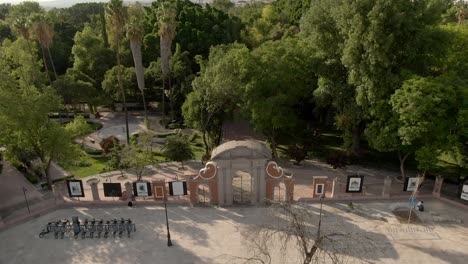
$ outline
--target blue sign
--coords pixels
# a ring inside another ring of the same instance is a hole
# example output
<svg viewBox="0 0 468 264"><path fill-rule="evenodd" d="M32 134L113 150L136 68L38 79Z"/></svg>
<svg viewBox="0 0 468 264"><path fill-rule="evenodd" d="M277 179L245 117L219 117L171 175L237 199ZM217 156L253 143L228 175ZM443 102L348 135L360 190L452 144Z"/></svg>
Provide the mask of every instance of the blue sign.
<svg viewBox="0 0 468 264"><path fill-rule="evenodd" d="M410 198L409 201L410 206L411 205L415 205L416 203L416 198Z"/></svg>

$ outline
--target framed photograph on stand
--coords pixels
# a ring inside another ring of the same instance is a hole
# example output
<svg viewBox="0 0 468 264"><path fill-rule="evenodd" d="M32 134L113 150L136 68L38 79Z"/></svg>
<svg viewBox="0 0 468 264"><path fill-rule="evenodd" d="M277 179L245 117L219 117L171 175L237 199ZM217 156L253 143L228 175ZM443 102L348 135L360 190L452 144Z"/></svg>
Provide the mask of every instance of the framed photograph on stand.
<svg viewBox="0 0 468 264"><path fill-rule="evenodd" d="M413 177L411 178L406 178L404 185L404 189L403 191L411 192L416 190L418 186L418 177Z"/></svg>
<svg viewBox="0 0 468 264"><path fill-rule="evenodd" d="M468 184L467 184L463 185L463 186L460 198L464 200L468 201Z"/></svg>
<svg viewBox="0 0 468 264"><path fill-rule="evenodd" d="M82 180L66 180L69 194L69 197L85 197L84 192Z"/></svg>
<svg viewBox="0 0 468 264"><path fill-rule="evenodd" d="M134 184L133 182L133 187L134 195L138 197L147 197L152 195L151 188L151 183L147 182L135 182Z"/></svg>
<svg viewBox="0 0 468 264"><path fill-rule="evenodd" d="M356 192L354 193L362 192L363 182L364 176L356 175L349 175L347 178L346 192L351 193Z"/></svg>
<svg viewBox="0 0 468 264"><path fill-rule="evenodd" d="M187 185L185 181L172 181L174 182L169 182L169 194L172 196L176 196L187 195Z"/></svg>

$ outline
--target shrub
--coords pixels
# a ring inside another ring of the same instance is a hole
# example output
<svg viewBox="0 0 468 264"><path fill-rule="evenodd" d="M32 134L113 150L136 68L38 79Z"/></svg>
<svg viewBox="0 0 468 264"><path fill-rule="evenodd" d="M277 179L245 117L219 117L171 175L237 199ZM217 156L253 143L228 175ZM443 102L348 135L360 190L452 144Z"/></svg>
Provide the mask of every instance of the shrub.
<svg viewBox="0 0 468 264"><path fill-rule="evenodd" d="M87 154L92 155L101 155L103 154L103 150L99 149L90 148L88 147L84 147L83 149Z"/></svg>
<svg viewBox="0 0 468 264"><path fill-rule="evenodd" d="M39 179L37 175L31 174L25 174L25 175L29 182L33 184L37 184L39 181Z"/></svg>
<svg viewBox="0 0 468 264"><path fill-rule="evenodd" d="M101 129L103 126L103 124L99 122L90 121L86 121L93 129L94 130L96 131Z"/></svg>
<svg viewBox="0 0 468 264"><path fill-rule="evenodd" d="M165 127L172 121L168 118L164 118L166 119L161 119L160 121L160 125L163 127Z"/></svg>
<svg viewBox="0 0 468 264"><path fill-rule="evenodd" d="M119 140L117 137L113 136L109 136L100 142L100 146L102 147L103 151L104 154L108 154L114 146L119 145Z"/></svg>
<svg viewBox="0 0 468 264"><path fill-rule="evenodd" d="M191 136L190 134L188 141L193 143L198 137L198 136L197 132L192 132Z"/></svg>
<svg viewBox="0 0 468 264"><path fill-rule="evenodd" d="M307 157L307 152L305 148L306 147L301 146L296 144L297 145L292 145L288 146L288 148L286 152L287 154L290 158L295 160L295 164L297 165Z"/></svg>
<svg viewBox="0 0 468 264"><path fill-rule="evenodd" d="M72 162L73 166L80 167L88 167L92 166L92 163L86 161L80 160Z"/></svg>

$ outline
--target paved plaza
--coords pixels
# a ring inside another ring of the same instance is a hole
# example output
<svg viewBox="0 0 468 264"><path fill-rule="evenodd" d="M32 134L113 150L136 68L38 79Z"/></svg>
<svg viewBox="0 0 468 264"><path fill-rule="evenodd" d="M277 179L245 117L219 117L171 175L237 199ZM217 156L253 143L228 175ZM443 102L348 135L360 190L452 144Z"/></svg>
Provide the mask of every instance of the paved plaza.
<svg viewBox="0 0 468 264"><path fill-rule="evenodd" d="M133 208L123 207L81 208L62 209L5 230L0 233L0 263L242 263L239 257L247 258L252 256L251 234L259 225L272 220L271 209L263 207L195 208L179 206L168 207L173 247L167 247L165 218L163 206L137 206ZM392 202L380 203L354 203L359 210L349 211L346 203L324 203L323 232L350 232L364 234L372 243L349 243L353 246L342 257L348 263L357 263L363 261L375 263L465 263L468 256L468 212L437 200L433 199L426 201L427 212L417 214L423 223L417 225L400 224L390 211L405 204ZM95 219L131 218L136 224L137 231L132 237L89 239L73 238L55 239L51 233L41 239L37 235L47 222L65 218L69 219L75 215L81 218ZM290 241L288 253L279 257L277 249L272 249L272 263L300 263L300 258L294 248L294 242ZM309 205L311 212L318 213L319 203ZM312 228L317 223L310 223Z"/></svg>

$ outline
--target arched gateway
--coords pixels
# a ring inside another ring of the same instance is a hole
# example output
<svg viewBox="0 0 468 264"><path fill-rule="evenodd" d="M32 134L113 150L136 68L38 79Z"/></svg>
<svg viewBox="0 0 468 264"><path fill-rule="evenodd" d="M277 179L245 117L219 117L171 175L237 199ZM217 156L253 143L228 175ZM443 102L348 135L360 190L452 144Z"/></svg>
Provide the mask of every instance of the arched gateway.
<svg viewBox="0 0 468 264"><path fill-rule="evenodd" d="M206 164L205 168L201 169L198 175L189 178L188 182L190 193L190 198L192 203L197 203L197 190L199 185L209 186L211 197L211 203L221 205L231 205L239 203L258 204L264 203L265 199L274 200L274 188L282 182L285 186L285 195L287 202L293 199L294 182L292 175L286 175L281 167L279 167L272 159L271 151L262 143L251 141L229 141L219 146L212 151L211 160Z"/></svg>

